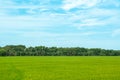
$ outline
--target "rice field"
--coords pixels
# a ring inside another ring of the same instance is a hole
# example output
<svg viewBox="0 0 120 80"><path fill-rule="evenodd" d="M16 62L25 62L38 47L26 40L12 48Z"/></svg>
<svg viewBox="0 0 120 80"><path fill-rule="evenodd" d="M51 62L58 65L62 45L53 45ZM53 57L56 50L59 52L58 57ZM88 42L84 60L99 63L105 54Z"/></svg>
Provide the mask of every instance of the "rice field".
<svg viewBox="0 0 120 80"><path fill-rule="evenodd" d="M120 58L119 56L115 56L107 57L103 56L99 57L93 56L86 57L80 56L74 57L76 56L42 56L40 57L0 57L0 80L120 80Z"/></svg>

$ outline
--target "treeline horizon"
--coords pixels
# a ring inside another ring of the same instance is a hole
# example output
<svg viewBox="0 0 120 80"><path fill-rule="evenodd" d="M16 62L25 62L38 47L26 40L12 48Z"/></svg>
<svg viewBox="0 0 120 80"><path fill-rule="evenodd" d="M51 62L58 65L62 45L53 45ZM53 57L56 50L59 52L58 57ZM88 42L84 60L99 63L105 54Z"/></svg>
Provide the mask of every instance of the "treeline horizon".
<svg viewBox="0 0 120 80"><path fill-rule="evenodd" d="M96 48L92 48L76 47L53 47L39 46L31 47L27 47L24 45L7 45L3 47L0 47L0 56L120 56L120 50L106 49Z"/></svg>

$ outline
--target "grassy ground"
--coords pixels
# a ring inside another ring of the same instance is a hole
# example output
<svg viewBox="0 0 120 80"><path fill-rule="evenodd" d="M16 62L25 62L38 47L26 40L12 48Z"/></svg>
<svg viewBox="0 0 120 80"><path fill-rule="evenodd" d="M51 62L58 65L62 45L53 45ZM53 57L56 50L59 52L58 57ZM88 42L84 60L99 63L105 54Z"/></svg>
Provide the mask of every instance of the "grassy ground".
<svg viewBox="0 0 120 80"><path fill-rule="evenodd" d="M0 57L0 80L120 80L120 57Z"/></svg>

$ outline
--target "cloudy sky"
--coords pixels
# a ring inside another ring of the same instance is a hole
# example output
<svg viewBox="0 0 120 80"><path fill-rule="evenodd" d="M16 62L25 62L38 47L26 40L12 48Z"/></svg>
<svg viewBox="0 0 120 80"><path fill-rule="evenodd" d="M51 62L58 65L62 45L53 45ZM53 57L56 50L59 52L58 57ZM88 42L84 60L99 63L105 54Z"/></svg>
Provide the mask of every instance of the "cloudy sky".
<svg viewBox="0 0 120 80"><path fill-rule="evenodd" d="M96 48L115 49L120 49L120 0L0 0L0 46L2 46L14 44L14 45L21 44L28 46L35 46L42 45L46 46L71 47L79 47Z"/></svg>

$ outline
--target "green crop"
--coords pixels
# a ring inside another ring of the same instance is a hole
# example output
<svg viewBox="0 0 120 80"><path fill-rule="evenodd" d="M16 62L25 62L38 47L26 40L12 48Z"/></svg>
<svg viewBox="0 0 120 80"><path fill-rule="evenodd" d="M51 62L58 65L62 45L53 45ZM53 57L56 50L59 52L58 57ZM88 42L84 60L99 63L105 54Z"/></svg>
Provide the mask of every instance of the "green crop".
<svg viewBox="0 0 120 80"><path fill-rule="evenodd" d="M110 56L112 57L107 57L103 56L99 57L94 56L84 57L79 57L71 56L73 57L67 56L59 56L61 57L55 56L57 57L51 56L42 56L40 57L0 57L0 80L120 80L120 57L114 56L116 57Z"/></svg>

